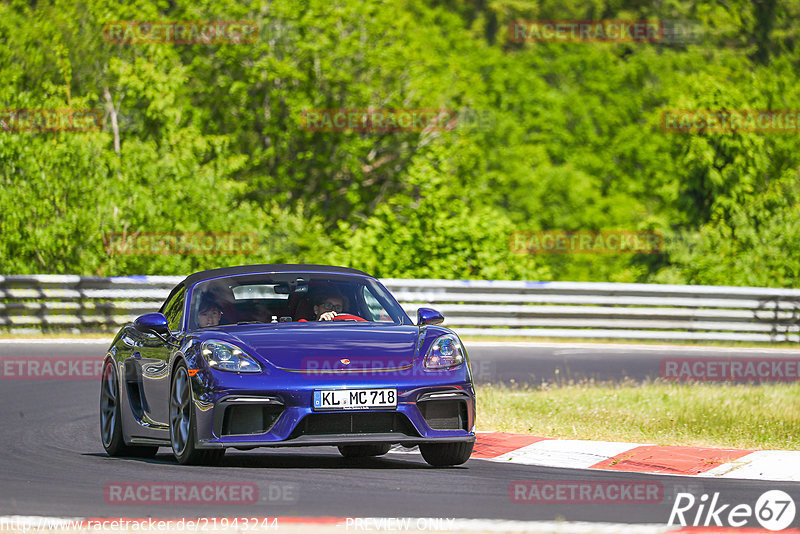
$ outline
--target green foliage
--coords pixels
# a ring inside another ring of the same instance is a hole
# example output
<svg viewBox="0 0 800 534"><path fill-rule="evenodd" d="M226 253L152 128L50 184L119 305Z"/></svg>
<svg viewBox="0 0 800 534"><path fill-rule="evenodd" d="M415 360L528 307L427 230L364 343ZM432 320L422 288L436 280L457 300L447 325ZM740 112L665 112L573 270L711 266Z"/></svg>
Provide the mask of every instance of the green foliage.
<svg viewBox="0 0 800 534"><path fill-rule="evenodd" d="M150 2L140 0L127 5L59 0L32 3L17 1L0 4L0 109L100 109L104 125L96 132L0 132L0 273L177 274L224 265L267 262L344 264L387 277L577 280L795 286L800 275L798 239L800 140L796 134L736 133L674 134L660 130L660 115L665 109L800 109L796 31L800 1L733 2L674 0L670 2L505 0L491 2L355 0ZM515 19L686 19L702 25L702 40L686 44L524 44L508 42L508 24ZM613 230L658 230L669 238L665 253L645 255L521 255L511 252L508 239L514 230ZM103 39L104 23L123 21L253 20L261 30L252 44L115 44ZM461 116L453 130L417 132L316 132L303 127L307 109L450 109ZM110 255L103 238L111 233L243 232L257 235L257 248L234 255Z"/></svg>

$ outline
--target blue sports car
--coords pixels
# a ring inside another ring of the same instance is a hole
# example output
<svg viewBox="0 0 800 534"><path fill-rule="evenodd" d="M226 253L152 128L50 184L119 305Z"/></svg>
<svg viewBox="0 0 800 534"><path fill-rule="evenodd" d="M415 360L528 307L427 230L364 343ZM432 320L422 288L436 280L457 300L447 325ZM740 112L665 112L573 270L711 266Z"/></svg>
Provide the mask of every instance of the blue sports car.
<svg viewBox="0 0 800 534"><path fill-rule="evenodd" d="M154 456L160 446L170 447L180 464L217 464L230 446L242 450L268 446L336 446L344 457L378 456L389 452L391 445L418 446L423 458L433 466L460 465L469 459L475 439L475 396L468 356L457 334L441 326L443 315L429 308L418 309L416 325L380 281L355 269L316 265L251 265L209 270L190 275L173 289L158 313L144 314L118 332L106 355L102 375L100 411L101 437L106 452L113 456Z"/></svg>

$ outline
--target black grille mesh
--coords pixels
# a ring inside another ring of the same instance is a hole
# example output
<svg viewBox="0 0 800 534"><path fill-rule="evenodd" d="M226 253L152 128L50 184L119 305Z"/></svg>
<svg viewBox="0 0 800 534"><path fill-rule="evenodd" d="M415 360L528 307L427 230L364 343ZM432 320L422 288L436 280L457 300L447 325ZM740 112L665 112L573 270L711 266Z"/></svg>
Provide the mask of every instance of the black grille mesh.
<svg viewBox="0 0 800 534"><path fill-rule="evenodd" d="M400 433L411 436L417 435L410 423L404 415L394 412L362 412L360 413L314 413L307 416L301 421L293 433L292 437L303 435L363 434L376 433Z"/></svg>
<svg viewBox="0 0 800 534"><path fill-rule="evenodd" d="M431 428L435 430L467 430L467 406L465 400L430 400L417 403L423 417Z"/></svg>
<svg viewBox="0 0 800 534"><path fill-rule="evenodd" d="M226 408L222 429L222 435L262 434L268 432L283 411L285 407L274 405L234 405Z"/></svg>

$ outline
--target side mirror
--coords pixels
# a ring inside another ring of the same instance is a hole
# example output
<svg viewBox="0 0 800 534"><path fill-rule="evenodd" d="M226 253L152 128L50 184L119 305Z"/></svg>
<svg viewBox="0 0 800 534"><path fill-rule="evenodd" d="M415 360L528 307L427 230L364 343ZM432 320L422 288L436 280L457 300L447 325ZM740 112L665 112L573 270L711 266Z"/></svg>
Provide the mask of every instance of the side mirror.
<svg viewBox="0 0 800 534"><path fill-rule="evenodd" d="M444 320L444 316L439 312L433 309L429 308L419 308L417 314L417 325L421 326L424 325L436 325L441 324Z"/></svg>
<svg viewBox="0 0 800 534"><path fill-rule="evenodd" d="M169 334L169 327L166 317L160 313L148 313L137 318L134 322L134 328L141 332L154 334L161 336L165 336Z"/></svg>

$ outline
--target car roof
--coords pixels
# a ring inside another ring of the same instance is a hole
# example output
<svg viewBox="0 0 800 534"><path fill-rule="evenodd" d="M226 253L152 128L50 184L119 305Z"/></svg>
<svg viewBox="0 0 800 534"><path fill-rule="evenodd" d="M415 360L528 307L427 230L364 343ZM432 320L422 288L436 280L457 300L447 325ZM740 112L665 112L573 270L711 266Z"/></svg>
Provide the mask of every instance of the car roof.
<svg viewBox="0 0 800 534"><path fill-rule="evenodd" d="M245 265L214 269L197 272L190 275L183 282L186 286L190 286L198 282L205 280L228 276L250 274L273 273L289 273L296 272L300 273L311 272L323 272L349 274L372 277L366 273L355 269L344 267L323 265L307 264L260 264L258 265Z"/></svg>

